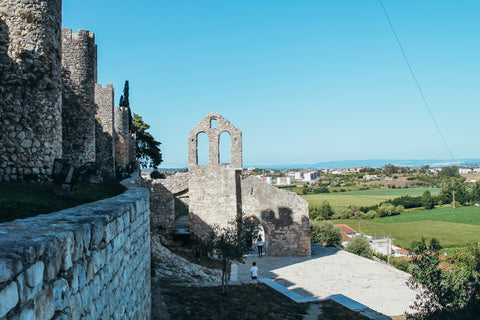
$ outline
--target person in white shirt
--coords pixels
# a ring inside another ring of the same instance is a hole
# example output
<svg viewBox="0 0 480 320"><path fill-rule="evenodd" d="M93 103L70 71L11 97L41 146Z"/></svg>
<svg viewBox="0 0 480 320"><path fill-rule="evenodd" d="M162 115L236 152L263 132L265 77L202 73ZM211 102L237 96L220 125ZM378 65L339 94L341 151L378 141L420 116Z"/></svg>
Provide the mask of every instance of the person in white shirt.
<svg viewBox="0 0 480 320"><path fill-rule="evenodd" d="M251 269L250 267L251 276L252 280L253 280L257 279L258 275L258 267L256 266L256 262L253 262L252 265Z"/></svg>
<svg viewBox="0 0 480 320"><path fill-rule="evenodd" d="M264 243L261 235L260 234L257 240L257 244L258 252L259 257L261 257L263 252L263 247Z"/></svg>

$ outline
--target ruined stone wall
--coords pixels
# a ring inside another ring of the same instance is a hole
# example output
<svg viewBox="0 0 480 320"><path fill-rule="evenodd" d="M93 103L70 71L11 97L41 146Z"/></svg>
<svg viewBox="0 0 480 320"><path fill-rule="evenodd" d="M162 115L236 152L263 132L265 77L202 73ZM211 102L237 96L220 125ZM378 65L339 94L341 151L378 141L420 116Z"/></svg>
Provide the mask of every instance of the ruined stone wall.
<svg viewBox="0 0 480 320"><path fill-rule="evenodd" d="M154 235L160 235L164 239L170 240L176 228L175 218L175 197L179 195L185 195L188 191L188 173L177 173L174 175L169 176L165 179L143 180L143 186L150 190L151 227L151 230Z"/></svg>
<svg viewBox="0 0 480 320"><path fill-rule="evenodd" d="M150 319L151 302L150 289L151 275L150 216L148 190L133 185L129 180L123 184L129 188L125 193L116 197L53 213L7 223L0 224L0 320L35 319Z"/></svg>
<svg viewBox="0 0 480 320"><path fill-rule="evenodd" d="M224 227L241 215L241 185L242 155L241 132L219 114L213 112L196 125L189 134L189 204L190 232L196 237L203 238L208 234L212 226L217 225ZM219 137L224 132L229 132L231 139L231 163L219 163ZM198 135L203 132L207 134L209 145L209 163L205 166L198 166Z"/></svg>
<svg viewBox="0 0 480 320"><path fill-rule="evenodd" d="M94 34L85 30L79 30L78 33L72 34L72 29L62 29L62 66L63 88L63 106L62 110L63 124L63 157L76 166L80 166L86 163L95 161L95 116L96 112L95 99L95 88L97 73L97 49Z"/></svg>
<svg viewBox="0 0 480 320"><path fill-rule="evenodd" d="M115 150L115 167L118 171L119 168L125 168L130 162L130 148L131 138L129 126L129 111L128 107L114 107L114 130L115 134L114 138Z"/></svg>
<svg viewBox="0 0 480 320"><path fill-rule="evenodd" d="M114 175L115 171L115 164L114 133L114 119L113 115L114 103L114 89L112 84L106 84L105 89L99 84L95 84L95 94L96 114L95 118L96 122L96 134L95 138L96 148L96 160L103 175Z"/></svg>
<svg viewBox="0 0 480 320"><path fill-rule="evenodd" d="M0 181L19 180L33 176L42 179L51 174L54 158L62 156L61 86L61 0L1 0L0 5Z"/></svg>
<svg viewBox="0 0 480 320"><path fill-rule="evenodd" d="M266 254L276 256L309 256L311 253L308 203L302 198L296 194L285 190L280 189L265 183L256 177L250 176L242 181L242 208L244 215L254 217L262 224L265 234L265 250Z"/></svg>

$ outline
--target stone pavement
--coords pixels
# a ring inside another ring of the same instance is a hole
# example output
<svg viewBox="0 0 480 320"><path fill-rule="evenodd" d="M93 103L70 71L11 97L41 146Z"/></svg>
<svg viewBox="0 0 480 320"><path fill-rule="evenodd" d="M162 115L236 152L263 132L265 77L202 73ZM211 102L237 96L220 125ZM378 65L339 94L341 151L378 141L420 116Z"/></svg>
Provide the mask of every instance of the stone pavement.
<svg viewBox="0 0 480 320"><path fill-rule="evenodd" d="M276 257L264 256L260 258L255 254L247 256L244 264L238 264L237 282L244 283L252 282L249 271L253 261L257 263L259 270L259 278L276 279L275 282L308 299L314 297L321 299L343 295L378 312L390 316L400 315L409 310L409 306L413 304L416 292L408 288L406 284L409 274L382 263L378 263L368 259L340 250L312 244L312 257Z"/></svg>

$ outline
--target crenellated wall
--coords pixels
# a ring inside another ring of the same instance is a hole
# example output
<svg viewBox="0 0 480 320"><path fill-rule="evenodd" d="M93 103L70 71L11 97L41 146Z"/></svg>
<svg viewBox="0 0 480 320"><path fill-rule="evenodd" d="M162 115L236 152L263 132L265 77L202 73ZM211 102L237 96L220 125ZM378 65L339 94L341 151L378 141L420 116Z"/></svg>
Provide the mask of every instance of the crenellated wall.
<svg viewBox="0 0 480 320"><path fill-rule="evenodd" d="M96 112L95 99L95 87L97 75L97 50L94 33L84 30L79 30L78 33L72 33L72 29L62 29L62 66L63 88L63 106L62 110L63 124L63 157L76 166L80 166L86 163L95 161L95 116Z"/></svg>
<svg viewBox="0 0 480 320"><path fill-rule="evenodd" d="M149 194L147 190L134 185L132 179L122 182L128 189L122 195L50 214L0 224L0 320L37 319L150 319L151 305L150 288L151 266Z"/></svg>
<svg viewBox="0 0 480 320"><path fill-rule="evenodd" d="M115 161L114 136L114 119L113 115L114 103L114 88L112 84L106 84L105 89L99 84L95 84L95 94L96 114L95 118L96 126L96 133L95 137L96 149L96 160L100 167L101 172L105 175L114 175L115 171Z"/></svg>
<svg viewBox="0 0 480 320"><path fill-rule="evenodd" d="M26 1L10 0L1 0L0 5L0 181L21 180L27 178L44 179L52 173L54 159L62 156L61 90L61 0L30 0Z"/></svg>

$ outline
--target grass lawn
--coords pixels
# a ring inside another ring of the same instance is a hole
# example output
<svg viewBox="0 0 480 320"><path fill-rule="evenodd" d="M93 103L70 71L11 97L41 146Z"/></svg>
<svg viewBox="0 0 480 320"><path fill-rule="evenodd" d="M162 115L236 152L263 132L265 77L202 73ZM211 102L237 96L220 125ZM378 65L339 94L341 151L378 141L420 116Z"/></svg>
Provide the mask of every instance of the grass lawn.
<svg viewBox="0 0 480 320"><path fill-rule="evenodd" d="M115 196L123 192L124 188L118 180L112 179L99 184L81 184L77 185L71 197L65 198L55 195L52 188L52 183L11 182L0 182L0 223L33 216L57 211L83 204Z"/></svg>
<svg viewBox="0 0 480 320"><path fill-rule="evenodd" d="M412 241L420 240L422 236L426 237L428 242L432 237L436 237L444 248L454 248L463 247L473 243L480 241L480 207L472 206L461 207L454 210L451 208L441 208L430 210L422 210L391 217L379 218L368 220L360 220L362 232L372 236L379 236L390 235L395 239L394 244L404 248L408 248ZM346 224L358 231L359 227L357 220L347 219L341 220L334 220L333 223L337 224L341 223Z"/></svg>
<svg viewBox="0 0 480 320"><path fill-rule="evenodd" d="M356 207L374 205L388 200L407 195L414 196L421 196L427 189L434 195L438 194L441 190L438 188L407 188L405 189L378 189L372 190L352 191L332 193L326 193L302 196L309 204L310 207L317 207L321 205L323 201L328 201L332 207L347 207L354 204Z"/></svg>

